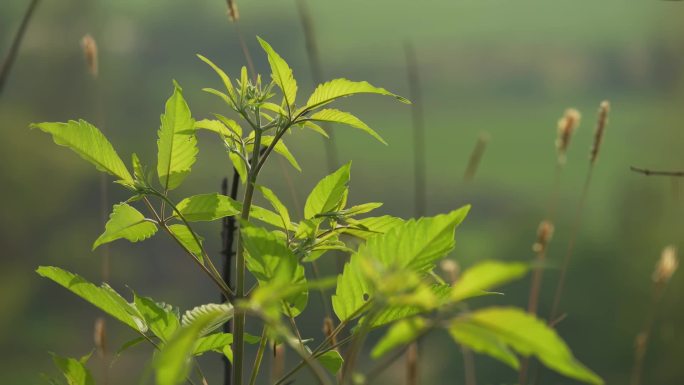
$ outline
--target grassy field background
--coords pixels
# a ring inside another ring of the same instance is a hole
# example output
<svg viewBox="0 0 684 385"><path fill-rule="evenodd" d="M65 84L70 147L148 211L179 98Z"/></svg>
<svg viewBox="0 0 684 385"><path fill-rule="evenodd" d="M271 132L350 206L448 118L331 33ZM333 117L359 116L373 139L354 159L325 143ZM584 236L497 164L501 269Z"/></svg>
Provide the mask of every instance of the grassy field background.
<svg viewBox="0 0 684 385"><path fill-rule="evenodd" d="M567 107L576 107L584 116L572 143L560 193L560 209L550 253L552 266L560 264L586 172L598 104L606 98L613 102L610 123L591 187L565 301L568 316L559 329L579 358L613 384L628 382L634 339L649 305L651 271L664 245L682 243L682 183L664 178L649 178L629 172L629 165L684 170L684 23L684 5L676 2L576 1L553 2L352 0L340 3L310 1L326 78L341 77L366 80L403 95L409 94L403 46L409 40L417 52L426 116L428 214L433 214L471 203L471 215L457 233L457 249L452 257L464 266L485 258L530 261L532 244L552 186L555 158L556 121ZM32 272L39 264L61 265L97 281L100 259L89 247L104 227L99 218L98 174L87 164L28 127L29 122L58 121L81 117L101 125L124 159L134 151L150 166L156 159L156 133L165 98L172 92L172 78L180 82L196 119L226 109L200 88L220 86L217 77L194 56L202 52L235 76L244 62L234 26L227 21L224 1L42 1L28 30L14 71L0 99L0 173L2 177L0 221L0 384L38 383L38 372L52 370L48 351L78 356L92 349L92 324L97 312ZM388 100L362 97L341 104L354 111L390 143L387 147L347 127L335 127L341 160L353 160L350 202L383 201L381 212L409 218L413 212L413 153L410 108ZM123 290L127 285L146 295L186 307L216 299L213 290L167 240L159 237L141 245L113 244L113 286ZM289 1L240 1L241 28L260 72L267 73L267 63L254 37L263 36L290 63L300 84L300 96L313 89L296 3ZM645 384L678 385L684 377L684 305L684 280L676 274L665 296L647 358ZM302 203L315 182L327 172L322 138L307 132L299 132L285 139L305 171L287 170L295 185L296 199L291 194L278 161L269 164L263 178L288 204ZM197 169L175 196L216 190L230 166L220 144L203 135ZM442 335L434 335L426 345L424 384L450 384L461 380L461 352ZM0 2L0 51L5 53L27 2L11 0ZM114 365L112 383L131 383L144 371L139 362L150 352L138 347ZM99 42L101 78L96 86L87 75L78 40L88 32ZM479 384L512 384L517 376L507 368L486 358L477 358ZM471 150L483 130L492 136L474 183L466 185L461 180ZM507 296L486 301L524 305L528 286L524 281L507 289ZM110 345L114 349L133 336L110 321ZM211 251L219 252L217 226L201 226ZM543 294L548 304L557 271L551 268ZM311 318L304 327L320 337L318 318ZM403 371L396 367L384 381L398 384ZM127 198L112 186L111 203ZM219 361L206 363L215 380ZM319 302L311 300L312 315Z"/></svg>

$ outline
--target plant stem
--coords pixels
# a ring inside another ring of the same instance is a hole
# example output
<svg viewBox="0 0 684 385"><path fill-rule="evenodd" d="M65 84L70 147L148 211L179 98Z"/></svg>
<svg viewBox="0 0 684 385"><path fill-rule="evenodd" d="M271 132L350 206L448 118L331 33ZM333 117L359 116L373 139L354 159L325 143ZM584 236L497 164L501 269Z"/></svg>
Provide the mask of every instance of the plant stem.
<svg viewBox="0 0 684 385"><path fill-rule="evenodd" d="M680 177L684 177L684 171L671 171L653 170L631 166L630 169L631 171L643 174L647 176L667 176Z"/></svg>
<svg viewBox="0 0 684 385"><path fill-rule="evenodd" d="M264 325L256 357L249 384L251 385L255 385L259 370L263 357L266 345L268 340L267 335L267 329Z"/></svg>
<svg viewBox="0 0 684 385"><path fill-rule="evenodd" d="M223 229L222 233L224 246L223 249L224 262L222 276L228 287L232 289L232 273L231 275L232 260L234 255L233 248L235 233L235 216L230 216L223 219ZM224 365L224 385L230 385L232 378L232 364L224 354L222 357ZM237 199L239 184L239 175L234 167L233 170L233 178L231 182L230 196L233 200ZM228 196L228 181L225 177L222 184L222 193ZM232 331L232 319L224 324L224 332L228 333ZM229 299L221 291L221 301L224 302Z"/></svg>
<svg viewBox="0 0 684 385"><path fill-rule="evenodd" d="M233 385L242 385L244 353L244 333L246 317L244 312L236 312L235 316L234 331L234 342L233 346L234 358ZM237 300L243 299L245 295L245 262L244 249L241 244L241 237L239 232L237 236L236 263L236 296ZM248 221L249 219L255 186L259 171L259 167L251 167L249 173L245 192L242 204L242 210L241 217L242 221ZM253 153L251 164L258 165L260 161L261 145L261 133L259 108L256 108L255 113L256 124L253 127L255 134ZM279 139L274 138L273 144ZM265 152L264 159L269 155Z"/></svg>
<svg viewBox="0 0 684 385"><path fill-rule="evenodd" d="M297 5L298 11L304 34L307 56L311 70L312 78L315 84L319 84L323 82L323 74L313 21L306 0L298 0ZM339 163L338 154L334 137L334 131L329 129L329 124L323 122L322 127L328 134L328 138L323 137L328 169L330 173L339 167Z"/></svg>
<svg viewBox="0 0 684 385"><path fill-rule="evenodd" d="M409 96L412 101L411 109L412 113L413 131L414 163L414 182L415 216L421 216L425 214L426 202L426 175L425 168L426 164L425 155L425 135L424 118L419 76L416 57L414 49L410 42L405 42L405 50L409 87Z"/></svg>
<svg viewBox="0 0 684 385"><path fill-rule="evenodd" d="M655 322L659 303L661 299L664 287L663 283L655 282L651 302L650 310L647 315L646 321L642 330L637 336L635 341L634 364L630 381L630 385L640 385L643 369L643 365L645 356L650 338L651 331Z"/></svg>
<svg viewBox="0 0 684 385"><path fill-rule="evenodd" d="M18 51L33 13L39 2L39 0L31 0L18 29L13 39L9 50L0 68L0 94L2 93L12 67L17 57Z"/></svg>
<svg viewBox="0 0 684 385"><path fill-rule="evenodd" d="M217 284L224 292L228 298L232 299L234 295L233 291L228 286L226 282L221 277L221 275L216 268L201 242L198 236L182 213L178 209L174 203L163 194L157 193L160 198L169 205L186 227L193 237L195 242L201 251L203 257L209 267L210 270L206 270L206 266L202 262L198 261ZM164 228L170 231L164 222Z"/></svg>
<svg viewBox="0 0 684 385"><path fill-rule="evenodd" d="M576 216L572 228L568 245L561 270L561 274L558 281L554 296L551 314L548 322L552 322L559 316L560 304L569 265L574 250L574 246L580 229L582 224L582 216L588 193L593 173L593 164L591 164L582 191L580 201L576 212Z"/></svg>

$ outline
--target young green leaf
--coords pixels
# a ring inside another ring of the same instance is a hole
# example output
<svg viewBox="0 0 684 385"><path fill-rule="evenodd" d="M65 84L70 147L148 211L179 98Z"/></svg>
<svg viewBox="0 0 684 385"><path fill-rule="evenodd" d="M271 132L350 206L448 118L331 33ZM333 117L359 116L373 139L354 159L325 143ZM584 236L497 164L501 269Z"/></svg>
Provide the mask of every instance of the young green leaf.
<svg viewBox="0 0 684 385"><path fill-rule="evenodd" d="M457 210L452 211L451 213L411 220L393 228L384 234L369 238L367 242L359 247L358 254L368 258L375 258L388 267L407 268L414 271L424 272L430 270L437 260L447 255L454 247L454 230L465 218L471 206L465 206Z"/></svg>
<svg viewBox="0 0 684 385"><path fill-rule="evenodd" d="M108 221L105 226L105 231L94 243L92 249L94 250L100 245L111 242L118 239L124 238L132 242L136 242L144 240L155 234L157 230L157 225L147 220L142 213L126 203L121 203L113 206L113 210Z"/></svg>
<svg viewBox="0 0 684 385"><path fill-rule="evenodd" d="M147 297L141 297L135 294L134 295L134 303L137 309L142 315L154 335L164 342L168 341L175 332L180 326L180 322L177 315L170 305L160 304Z"/></svg>
<svg viewBox="0 0 684 385"><path fill-rule="evenodd" d="M400 346L408 344L417 338L428 329L428 323L424 318L418 317L401 320L393 324L382 338L380 339L371 352L371 356L374 358L378 358L390 351Z"/></svg>
<svg viewBox="0 0 684 385"><path fill-rule="evenodd" d="M67 358L59 356L51 352L54 364L62 373L66 380L68 385L96 385L92 375L85 365L90 356L89 355L84 357L79 360L72 358Z"/></svg>
<svg viewBox="0 0 684 385"><path fill-rule="evenodd" d="M347 321L359 316L362 308L369 302L372 297L373 291L371 286L365 276L362 264L362 257L355 253L344 267L343 272L338 277L336 292L332 297L332 304L334 312L341 321Z"/></svg>
<svg viewBox="0 0 684 385"><path fill-rule="evenodd" d="M237 139L242 139L238 137L237 138L237 134L227 127L225 124L218 120L203 119L195 122L195 129L204 129L211 132L215 133L222 137Z"/></svg>
<svg viewBox="0 0 684 385"><path fill-rule="evenodd" d="M226 322L233 318L234 314L234 309L232 305L228 303L220 304L215 304L211 303L198 306L185 312L180 320L183 327L187 327L201 319L203 317L209 315L213 315L212 322L208 323L200 332L200 337L209 333L215 330Z"/></svg>
<svg viewBox="0 0 684 385"><path fill-rule="evenodd" d="M355 128L357 128L367 133L382 143L387 145L387 142L378 134L365 123L355 116L347 112L345 112L335 109L323 109L311 115L308 119L320 122L328 122L345 124Z"/></svg>
<svg viewBox="0 0 684 385"><path fill-rule="evenodd" d="M198 244L193 235L191 231L186 225L182 224L174 224L167 227L177 240L191 252L203 263L203 254L201 246L202 238L198 236L199 241L200 239L200 244Z"/></svg>
<svg viewBox="0 0 684 385"><path fill-rule="evenodd" d="M461 301L468 298L481 295L485 291L523 277L529 269L529 265L522 263L508 263L493 261L485 261L478 264L465 271L453 287L451 297L451 301Z"/></svg>
<svg viewBox="0 0 684 385"><path fill-rule="evenodd" d="M35 271L41 276L50 279L60 285L99 308L108 314L139 332L146 332L148 327L139 311L111 288L105 284L99 287L89 282L83 278L77 275L56 267L46 266L41 266Z"/></svg>
<svg viewBox="0 0 684 385"><path fill-rule="evenodd" d="M247 165L243 158L234 152L229 152L229 158L238 174L242 183L246 183L247 178L248 174Z"/></svg>
<svg viewBox="0 0 684 385"><path fill-rule="evenodd" d="M465 325L475 326L476 332L470 335L477 343L468 346L487 354L495 352L494 358L502 359L504 354L501 349L495 350L493 341L497 341L524 356L536 356L543 364L557 372L574 379L593 384L599 385L604 383L602 379L579 362L562 339L545 323L521 309L501 307L494 307L476 311L453 320L450 329L452 335ZM509 355L505 363L513 366L513 362ZM459 338L460 343L468 343L466 339ZM471 335L481 333L475 337ZM486 335L483 330L490 333Z"/></svg>
<svg viewBox="0 0 684 385"><path fill-rule="evenodd" d="M423 307L407 305L391 305L379 311L377 315L373 319L371 325L375 328L385 325L389 323L423 313L426 311ZM444 284L435 284L430 289L434 297L439 301L444 301L448 298L451 291L451 286Z"/></svg>
<svg viewBox="0 0 684 385"><path fill-rule="evenodd" d="M282 221L282 226L288 230L292 229L292 225L288 209L280 200L273 191L264 186L259 185L257 187L264 197L268 200L271 205L276 211L280 217Z"/></svg>
<svg viewBox="0 0 684 385"><path fill-rule="evenodd" d="M376 87L367 82L363 81L359 82L341 78L329 81L318 85L308 100L305 107L302 108L302 111L310 111L330 103L338 99L356 94L367 93L391 96L404 103L411 104L408 100L400 96L394 94L382 88Z"/></svg>
<svg viewBox="0 0 684 385"><path fill-rule="evenodd" d="M222 352L224 348L228 347L232 344L233 340L233 335L229 333L215 333L200 338L195 346L192 354L197 356L209 351L215 351Z"/></svg>
<svg viewBox="0 0 684 385"><path fill-rule="evenodd" d="M359 220L348 218L345 220L351 225L342 232L364 240L376 235L385 233L391 229L400 225L405 222L403 219L386 215L385 216L364 218Z"/></svg>
<svg viewBox="0 0 684 385"><path fill-rule="evenodd" d="M497 334L489 329L473 323L457 321L452 323L448 331L456 342L476 352L487 355L500 361L517 370L519 369L520 365L518 358L508 347L505 342L500 339Z"/></svg>
<svg viewBox="0 0 684 385"><path fill-rule="evenodd" d="M261 38L257 37L258 40L268 57L268 60L272 71L271 75L273 80L278 86L281 89L287 106L291 106L295 104L297 89L297 84L291 69L281 56L277 54L269 44Z"/></svg>
<svg viewBox="0 0 684 385"><path fill-rule="evenodd" d="M206 193L192 196L184 199L175 206L187 221L211 221L228 216L236 215L240 212L241 204L228 196L216 193Z"/></svg>
<svg viewBox="0 0 684 385"><path fill-rule="evenodd" d="M140 160L136 153L131 154L131 162L133 167L135 179L139 181L146 181L146 177L144 169Z"/></svg>
<svg viewBox="0 0 684 385"><path fill-rule="evenodd" d="M158 158L157 171L160 183L166 191L178 187L189 173L196 160L196 155L198 151L195 133L195 124L187 104L182 95L182 91L178 84L174 84L174 91L171 97L167 100L164 113L161 117L161 126L158 132Z"/></svg>
<svg viewBox="0 0 684 385"><path fill-rule="evenodd" d="M290 151L286 146L282 139L275 144L273 150L282 156L296 169L301 172L301 168L300 166ZM274 136L266 135L261 137L261 146L268 146L272 143L275 138ZM252 152L254 147L253 143L245 145L248 151ZM249 139L253 139L253 130L250 135Z"/></svg>
<svg viewBox="0 0 684 385"><path fill-rule="evenodd" d="M226 89L232 100L235 100L235 91L231 81L228 75L219 67L210 60L202 55L198 54L198 58L210 66L219 76L223 82ZM228 104L234 107L234 103L232 102Z"/></svg>
<svg viewBox="0 0 684 385"><path fill-rule="evenodd" d="M330 350L315 358L328 372L334 376L338 373L345 361L337 350Z"/></svg>
<svg viewBox="0 0 684 385"><path fill-rule="evenodd" d="M319 214L334 211L339 208L340 203L343 199L347 190L350 177L350 171L351 163L347 163L338 170L322 179L314 188L309 195L305 203L304 212L305 219L310 219Z"/></svg>
<svg viewBox="0 0 684 385"><path fill-rule="evenodd" d="M286 146L282 139L275 144L273 149L274 151L285 158L296 170L301 172L302 170L299 164L290 151ZM262 136L262 146L268 146L272 143L275 138L272 136Z"/></svg>
<svg viewBox="0 0 684 385"><path fill-rule="evenodd" d="M190 322L183 325L163 347L154 360L154 365L157 385L175 385L183 382L189 371L189 359L193 353L196 345L204 330L209 326L215 323L217 319L224 317L225 309L215 308L199 315Z"/></svg>
<svg viewBox="0 0 684 385"><path fill-rule="evenodd" d="M47 122L30 125L33 128L38 128L43 131L52 135L53 139L56 144L70 148L84 159L95 165L98 170L105 172L118 177L125 182L132 183L133 179L130 173L121 159L105 136L95 127L89 123L83 120L77 121L70 121L66 123L51 123Z"/></svg>
<svg viewBox="0 0 684 385"><path fill-rule="evenodd" d="M282 238L274 233L262 228L243 224L241 234L247 254L246 259L247 268L259 281L260 286L273 285L277 286L286 285L298 288L295 292L284 297L283 306L285 314L291 313L295 317L303 311L308 301L308 291L304 269Z"/></svg>

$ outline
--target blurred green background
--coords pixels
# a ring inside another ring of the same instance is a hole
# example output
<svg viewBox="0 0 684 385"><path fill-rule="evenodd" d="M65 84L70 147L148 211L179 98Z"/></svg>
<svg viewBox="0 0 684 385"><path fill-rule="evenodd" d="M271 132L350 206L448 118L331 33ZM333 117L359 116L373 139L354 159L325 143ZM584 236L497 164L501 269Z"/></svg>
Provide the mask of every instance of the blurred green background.
<svg viewBox="0 0 684 385"><path fill-rule="evenodd" d="M598 103L605 98L613 102L610 122L590 190L563 305L569 316L558 328L578 357L612 384L626 384L632 366L634 338L650 309L651 273L664 245L682 242L681 182L631 173L629 165L684 170L684 22L684 3L661 1L566 1L424 0L420 1L350 0L342 2L310 1L326 79L339 76L368 81L407 96L408 88L403 43L410 40L416 49L424 98L426 123L428 215L447 211L469 202L474 209L457 233L457 248L452 257L464 267L486 258L527 261L533 257L531 246L551 191L555 164L556 121L568 106L583 112L583 122L572 142L560 189L560 208L549 256L552 265L560 265L585 176ZM28 123L84 118L101 126L124 159L135 151L147 165L156 161L156 132L165 99L172 93L172 78L180 82L196 119L227 111L220 101L200 89L221 86L215 74L194 56L202 52L235 77L244 61L234 25L227 22L225 1L133 0L102 1L43 0L30 25L13 72L0 99L0 199L0 384L40 384L39 372L53 372L48 351L75 356L91 351L93 322L98 311L33 272L38 265L59 265L97 281L100 275L100 255L89 248L104 227L100 217L98 172L69 151L55 146L47 135L28 129ZM391 143L387 148L356 130L334 126L341 160L353 159L350 202L383 201L380 212L408 218L414 213L411 108L382 98L360 97L343 103ZM184 308L218 299L214 289L169 240L160 236L139 245L120 241L112 245L112 285L123 292L126 287ZM303 96L313 86L295 1L240 1L241 28L260 72L267 73L267 62L256 41L256 34L268 40L293 68ZM680 271L665 292L646 359L644 384L679 385L684 381L684 280ZM291 205L301 204L317 180L327 173L323 143L315 133L298 132L287 141L305 171L301 174L275 160L267 166L262 180ZM444 333L429 337L423 348L423 384L462 384L462 353ZM195 193L217 191L230 166L220 143L204 134L196 170L174 195L178 198ZM134 383L142 374L149 349L140 346L118 359L111 371L111 384ZM28 1L0 1L0 53L5 54ZM518 376L502 364L477 356L478 384L511 384ZM79 41L88 32L99 43L101 76L96 85L87 74ZM478 135L485 130L492 137L474 182L463 183L463 172ZM474 302L526 305L527 281L506 288L506 296ZM308 334L320 339L319 302L314 295L302 321ZM109 349L114 350L134 335L109 320ZM218 223L199 227L214 255L220 250ZM549 304L558 270L550 268L544 277L543 304ZM401 360L379 383L404 383ZM210 383L220 383L220 360L207 359ZM114 185L109 198L113 204L127 197ZM547 383L572 384L570 380L548 376ZM285 181L286 173L293 181L296 199Z"/></svg>

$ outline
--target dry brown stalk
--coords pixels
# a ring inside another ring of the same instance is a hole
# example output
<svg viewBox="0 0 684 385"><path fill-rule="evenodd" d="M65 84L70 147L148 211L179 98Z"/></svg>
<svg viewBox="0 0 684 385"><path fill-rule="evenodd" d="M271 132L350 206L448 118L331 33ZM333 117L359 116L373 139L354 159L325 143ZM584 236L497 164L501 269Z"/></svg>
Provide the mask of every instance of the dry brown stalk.
<svg viewBox="0 0 684 385"><path fill-rule="evenodd" d="M558 160L559 164L565 164L566 160L566 154L573 134L579 125L581 117L579 111L573 108L568 108L564 113L563 117L560 118L558 122L558 136L556 141L556 145L558 156Z"/></svg>
<svg viewBox="0 0 684 385"><path fill-rule="evenodd" d="M469 159L464 176L464 181L469 183L473 179L478 169L488 143L491 137L488 133L484 132L479 135L478 139Z"/></svg>
<svg viewBox="0 0 684 385"><path fill-rule="evenodd" d="M634 364L631 378L630 385L640 385L642 377L644 360L648 345L660 302L662 298L662 294L667 284L678 267L677 249L673 246L668 246L663 249L660 258L652 275L653 287L653 292L650 306L650 310L643 328L635 338Z"/></svg>

